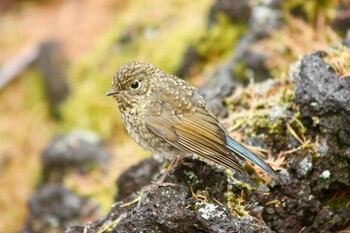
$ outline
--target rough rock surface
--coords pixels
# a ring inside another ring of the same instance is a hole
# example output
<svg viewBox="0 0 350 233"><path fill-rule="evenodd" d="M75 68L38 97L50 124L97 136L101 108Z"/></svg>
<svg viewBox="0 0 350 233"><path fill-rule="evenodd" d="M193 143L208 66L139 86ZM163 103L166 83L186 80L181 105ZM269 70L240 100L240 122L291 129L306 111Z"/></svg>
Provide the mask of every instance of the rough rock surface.
<svg viewBox="0 0 350 233"><path fill-rule="evenodd" d="M265 225L263 221L248 216L240 217L233 215L224 205L227 201L225 195L231 186L226 174L220 169L211 166L201 161L189 159L187 162L191 162L193 166L183 165L178 166L165 181L177 185L175 186L161 187L157 189L145 192L141 194L141 198L139 203L130 204L124 208L122 204L131 201L138 196L133 195L121 202L116 204L106 216L98 221L86 226L78 226L67 229L68 233L82 232L87 229L91 232L97 232L101 229L109 225L112 232L177 232L274 232ZM143 162L138 165L138 170L150 166ZM250 208L258 207L257 202L252 202ZM236 192L239 193L243 190L236 188ZM127 173L132 172L135 168L125 172ZM201 196L198 191L203 191ZM147 159L147 164L151 161Z"/></svg>
<svg viewBox="0 0 350 233"><path fill-rule="evenodd" d="M280 173L279 184L271 188L272 194L262 201L273 202L276 204L269 205L263 213L264 220L270 227L278 232L333 232L350 227L348 221L350 214L349 204L350 188L350 178L349 173L350 169L349 142L349 104L350 92L349 79L339 77L322 58L325 54L316 52L305 56L291 73L291 77L295 82L295 101L298 105L302 115L303 122L307 128L307 133L313 137L314 149L307 154L301 150L288 161L287 170Z"/></svg>
<svg viewBox="0 0 350 233"><path fill-rule="evenodd" d="M153 177L159 174L160 170L160 164L156 159L150 158L142 161L138 164L131 167L125 172L120 175L117 180L117 184L118 190L117 195L115 199L116 201L120 201L126 198L131 195L136 191L142 188L151 183Z"/></svg>
<svg viewBox="0 0 350 233"><path fill-rule="evenodd" d="M232 78L230 74L231 73L226 70L230 69L225 63L221 68L216 70L214 75L200 88L199 92L205 99L207 103L209 109L214 115L219 117L223 117L227 115L227 108L223 104L223 100L231 94L237 85Z"/></svg>
<svg viewBox="0 0 350 233"><path fill-rule="evenodd" d="M350 136L350 77L341 78L332 70L331 66L322 60L323 53L317 52L306 56L301 60L300 69L300 75L295 78L296 90L296 103L300 106L300 110L303 116L310 119L315 117L319 118L318 124L322 133L331 134L337 137L340 143L349 146L350 142L349 138Z"/></svg>

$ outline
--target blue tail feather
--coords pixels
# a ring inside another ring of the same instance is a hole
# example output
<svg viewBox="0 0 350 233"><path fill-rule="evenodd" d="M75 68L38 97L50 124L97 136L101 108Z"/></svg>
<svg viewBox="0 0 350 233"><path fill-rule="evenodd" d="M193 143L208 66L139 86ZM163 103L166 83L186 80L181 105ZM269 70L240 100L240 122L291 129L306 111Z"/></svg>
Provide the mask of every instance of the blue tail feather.
<svg viewBox="0 0 350 233"><path fill-rule="evenodd" d="M275 176L276 175L273 169L259 157L250 151L242 145L235 140L230 137L231 136L226 136L227 144L230 149L238 155L250 161L261 168L268 173L273 176Z"/></svg>

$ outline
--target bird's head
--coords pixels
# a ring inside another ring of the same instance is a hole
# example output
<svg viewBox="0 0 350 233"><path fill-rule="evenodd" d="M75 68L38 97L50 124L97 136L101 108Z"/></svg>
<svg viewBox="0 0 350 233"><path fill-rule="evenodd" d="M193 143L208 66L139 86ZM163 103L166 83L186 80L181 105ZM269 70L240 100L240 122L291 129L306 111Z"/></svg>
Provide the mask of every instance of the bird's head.
<svg viewBox="0 0 350 233"><path fill-rule="evenodd" d="M154 73L156 72L157 68L153 65L140 62L128 62L120 67L114 76L112 82L112 89L106 93L106 96L110 96L127 95L133 96L137 95L141 95L147 92L149 84L149 81Z"/></svg>

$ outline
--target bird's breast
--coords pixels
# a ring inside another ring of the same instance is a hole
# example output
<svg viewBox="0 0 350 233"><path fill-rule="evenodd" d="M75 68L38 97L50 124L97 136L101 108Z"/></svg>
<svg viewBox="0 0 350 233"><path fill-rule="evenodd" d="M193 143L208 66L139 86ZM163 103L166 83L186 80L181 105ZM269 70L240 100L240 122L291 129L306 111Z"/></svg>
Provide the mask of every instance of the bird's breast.
<svg viewBox="0 0 350 233"><path fill-rule="evenodd" d="M125 124L127 131L132 138L142 147L147 150L150 150L154 152L159 148L164 148L165 141L152 133L146 126L145 116L147 112L147 109L145 109L141 106L130 108L125 109L122 113L122 118Z"/></svg>

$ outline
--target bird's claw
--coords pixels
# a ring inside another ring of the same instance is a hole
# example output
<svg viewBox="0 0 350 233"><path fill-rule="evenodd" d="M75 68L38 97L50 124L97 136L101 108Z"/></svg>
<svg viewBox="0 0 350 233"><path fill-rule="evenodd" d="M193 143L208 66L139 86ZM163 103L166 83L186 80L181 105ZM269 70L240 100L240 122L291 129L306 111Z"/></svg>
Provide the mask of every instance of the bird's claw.
<svg viewBox="0 0 350 233"><path fill-rule="evenodd" d="M161 183L157 181L158 182L151 181L151 184L143 188L144 191L150 191L155 190L161 187L174 187L179 186L173 183Z"/></svg>

